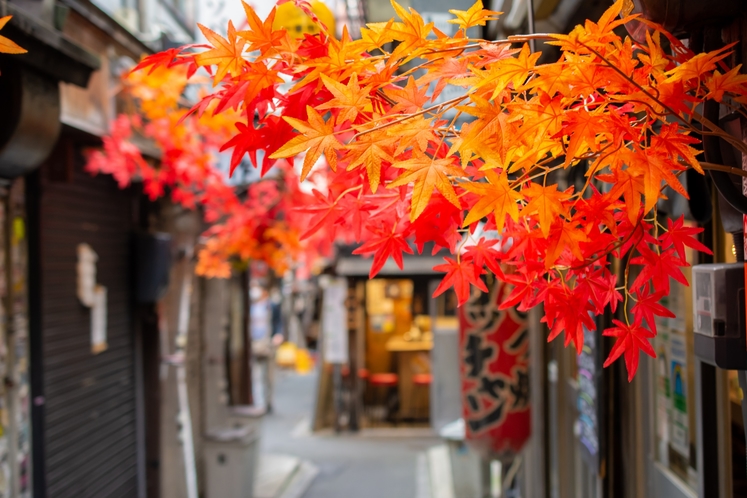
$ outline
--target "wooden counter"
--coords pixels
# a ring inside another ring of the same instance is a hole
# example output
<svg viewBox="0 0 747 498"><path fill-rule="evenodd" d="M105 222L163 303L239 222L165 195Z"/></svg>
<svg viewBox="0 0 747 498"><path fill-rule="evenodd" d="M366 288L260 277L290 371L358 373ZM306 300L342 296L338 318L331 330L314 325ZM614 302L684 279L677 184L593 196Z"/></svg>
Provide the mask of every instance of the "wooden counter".
<svg viewBox="0 0 747 498"><path fill-rule="evenodd" d="M420 386L416 388L413 384L412 379L413 375L421 373L430 373L430 351L433 347L433 340L407 341L399 337L392 337L386 344L386 350L394 354L399 381L398 390L400 405L399 418L425 418L429 413L429 388Z"/></svg>

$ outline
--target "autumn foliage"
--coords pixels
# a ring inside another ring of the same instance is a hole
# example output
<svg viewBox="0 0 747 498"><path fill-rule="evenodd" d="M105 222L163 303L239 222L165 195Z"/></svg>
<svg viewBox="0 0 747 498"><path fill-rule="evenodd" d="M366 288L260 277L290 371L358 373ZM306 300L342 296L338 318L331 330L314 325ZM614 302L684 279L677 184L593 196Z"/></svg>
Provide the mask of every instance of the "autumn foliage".
<svg viewBox="0 0 747 498"><path fill-rule="evenodd" d="M321 34L298 39L272 27L274 11L263 21L244 3L249 29L237 31L229 22L227 39L201 26L210 46L175 49L143 59L137 70L150 76L177 70L185 79L210 73L212 88L179 124L170 116L162 131L177 136L207 117L234 123L221 147L232 150L232 168L247 155L264 173L278 167L292 175L288 162L298 158L301 180L324 173L325 183L315 188L304 235L330 241L342 231L360 244L355 253L373 256L372 277L390 257L401 266L403 255L430 243L453 254L435 269L446 274L437 294L453 286L461 304L467 300L473 287L485 291L480 276L489 269L514 287L502 306L527 310L542 303L550 341L563 333L565 345L583 346L583 329L595 329L595 317L611 309L620 319L603 334L617 338L606 365L623 355L631 380L637 368L640 351L654 356L649 340L656 334L655 317L672 315L658 301L669 292L670 278L686 284L684 247L708 251L697 239L698 229L657 217L657 204L666 192L687 197L679 176L688 169L724 168L701 161L693 132L721 135L744 153L747 149L697 113L696 106L707 99L728 103L740 112L747 96L747 77L723 65L731 47L697 55L651 22L644 40L618 35L624 23L645 21L623 14L620 0L596 22L588 21L567 34L522 36L496 41L471 39L467 31L499 15L483 9L480 1L467 11L452 11L458 32L449 37L393 1L399 20L369 24L354 41L345 31L339 40L322 25ZM526 43L531 37L559 47L558 61L541 65ZM497 230L499 239L472 237L479 225L481 231ZM230 216L237 203L221 206L221 216ZM213 194L205 191L199 201L209 207ZM448 87L450 99L439 97Z"/></svg>

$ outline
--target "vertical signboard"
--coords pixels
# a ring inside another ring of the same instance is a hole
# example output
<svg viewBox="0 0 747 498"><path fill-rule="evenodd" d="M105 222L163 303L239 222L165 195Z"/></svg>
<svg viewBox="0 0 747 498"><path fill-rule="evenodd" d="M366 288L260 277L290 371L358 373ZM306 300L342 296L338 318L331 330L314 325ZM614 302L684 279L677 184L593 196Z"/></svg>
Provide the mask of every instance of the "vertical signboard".
<svg viewBox="0 0 747 498"><path fill-rule="evenodd" d="M324 287L322 324L323 340L323 356L326 363L348 364L348 323L346 303L348 290L346 278L330 278Z"/></svg>
<svg viewBox="0 0 747 498"><path fill-rule="evenodd" d="M510 286L488 275L489 294L474 292L468 302L459 308L462 393L463 414L466 428L466 439L495 458L510 459L520 451L528 440L531 430L528 364L529 356L529 341L526 315L511 308L501 311L498 306L510 292Z"/></svg>

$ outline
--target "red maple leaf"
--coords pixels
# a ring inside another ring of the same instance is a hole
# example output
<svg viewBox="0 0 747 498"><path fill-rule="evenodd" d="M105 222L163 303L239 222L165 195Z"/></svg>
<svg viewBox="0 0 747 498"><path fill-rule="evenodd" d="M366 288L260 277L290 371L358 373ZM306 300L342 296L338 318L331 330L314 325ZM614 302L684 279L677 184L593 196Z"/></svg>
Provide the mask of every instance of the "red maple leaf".
<svg viewBox="0 0 747 498"><path fill-rule="evenodd" d="M460 260L456 260L446 257L443 259L448 263L435 266L434 270L447 273L435 291L432 297L436 297L448 289L453 286L460 306L469 300L470 293L470 284L474 285L483 292L488 292L487 288L479 276L472 261Z"/></svg>
<svg viewBox="0 0 747 498"><path fill-rule="evenodd" d="M656 354L648 339L653 338L656 334L641 326L640 319L636 319L632 325L628 325L618 320L613 320L614 327L604 330L603 335L610 337L616 337L617 339L607 359L604 364L605 369L607 367L624 354L629 383L633 379L638 368L640 352L642 350L652 358L656 358Z"/></svg>
<svg viewBox="0 0 747 498"><path fill-rule="evenodd" d="M505 277L499 263L502 254L494 248L498 240L488 240L482 237L475 244L467 247L465 251L465 259L471 259L474 263L477 275L481 274L483 266L487 266L495 275L504 280Z"/></svg>
<svg viewBox="0 0 747 498"><path fill-rule="evenodd" d="M657 332L654 315L670 318L675 318L675 315L669 310L659 303L660 299L665 296L664 292L660 292L650 293L648 287L644 286L642 290L637 291L635 297L637 301L631 310L634 315L635 320L642 323L644 319L654 334Z"/></svg>
<svg viewBox="0 0 747 498"><path fill-rule="evenodd" d="M680 268L690 266L687 262L676 256L673 248L662 251L660 255L641 244L637 248L641 255L630 260L632 264L644 265L640 273L631 286L632 289L639 289L651 282L656 290L668 295L670 288L670 276L681 284L688 286L688 282Z"/></svg>
<svg viewBox="0 0 747 498"><path fill-rule="evenodd" d="M703 228L689 227L684 227L684 216L682 215L674 222L670 219L667 220L668 227L666 232L659 237L662 248L667 248L673 245L676 252L681 259L685 260L685 246L698 250L710 255L713 254L711 250L693 237L703 231Z"/></svg>
<svg viewBox="0 0 747 498"><path fill-rule="evenodd" d="M373 278L381 269L384 265L389 257L391 256L400 269L403 269L403 252L413 255L413 250L406 241L403 232L390 228L385 227L371 230L373 235L368 241L353 251L353 254L373 254L373 263L369 274L369 278Z"/></svg>

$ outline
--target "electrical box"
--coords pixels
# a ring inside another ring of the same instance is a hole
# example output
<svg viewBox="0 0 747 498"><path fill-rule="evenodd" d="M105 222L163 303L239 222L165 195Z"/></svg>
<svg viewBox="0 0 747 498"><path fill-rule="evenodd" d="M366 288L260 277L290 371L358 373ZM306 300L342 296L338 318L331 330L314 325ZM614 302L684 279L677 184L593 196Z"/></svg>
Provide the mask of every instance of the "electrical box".
<svg viewBox="0 0 747 498"><path fill-rule="evenodd" d="M723 369L747 370L747 332L745 328L745 263L732 263L730 264L706 264L693 266L692 273L694 347L695 355L706 362Z"/></svg>
<svg viewBox="0 0 747 498"><path fill-rule="evenodd" d="M206 474L206 498L253 498L259 447L257 430L249 425L235 428L218 430L209 432L204 442L204 451Z"/></svg>

